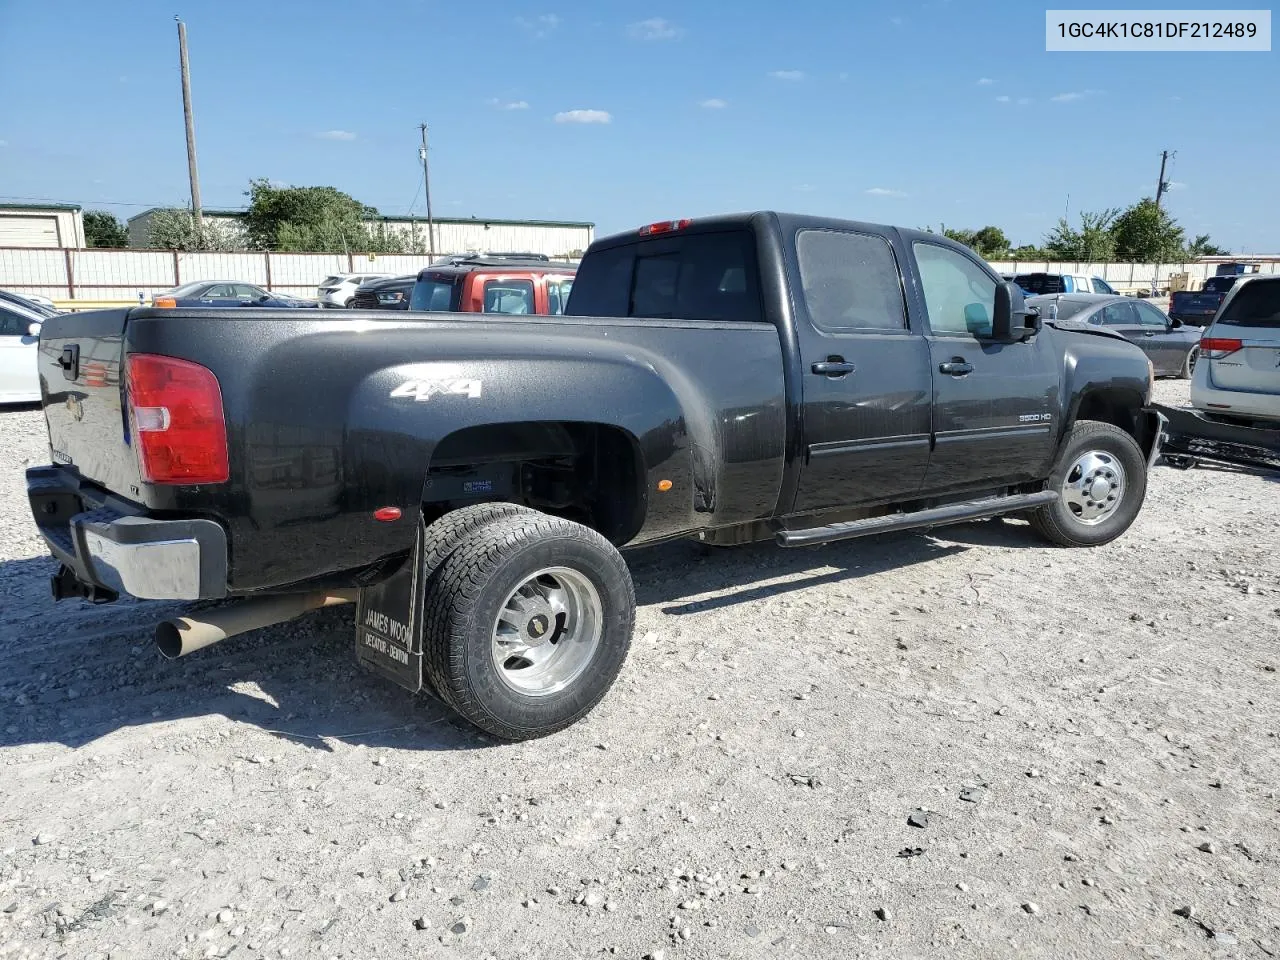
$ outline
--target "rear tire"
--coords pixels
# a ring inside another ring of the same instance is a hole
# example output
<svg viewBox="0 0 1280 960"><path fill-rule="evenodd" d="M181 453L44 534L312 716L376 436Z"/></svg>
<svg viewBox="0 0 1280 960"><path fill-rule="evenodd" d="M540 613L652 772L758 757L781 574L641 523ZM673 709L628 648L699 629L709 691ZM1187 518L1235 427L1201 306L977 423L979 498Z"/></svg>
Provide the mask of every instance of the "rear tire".
<svg viewBox="0 0 1280 960"><path fill-rule="evenodd" d="M502 740L516 741L545 736L568 727L589 713L609 691L627 657L634 625L635 601L631 576L618 550L595 531L563 519L529 511L486 523L445 558L427 595L424 613L424 673L441 698L477 727Z"/></svg>
<svg viewBox="0 0 1280 960"><path fill-rule="evenodd" d="M1096 546L1109 542L1124 533L1137 517L1145 497L1147 476L1146 463L1140 448L1130 435L1114 425L1082 419L1074 425L1061 447L1058 459L1049 479L1049 489L1059 492L1058 500L1034 510L1030 518L1032 527L1049 542L1066 547Z"/></svg>
<svg viewBox="0 0 1280 960"><path fill-rule="evenodd" d="M1181 379L1186 380L1192 379L1195 366L1198 360L1199 346L1192 348L1188 353L1183 364L1179 375Z"/></svg>

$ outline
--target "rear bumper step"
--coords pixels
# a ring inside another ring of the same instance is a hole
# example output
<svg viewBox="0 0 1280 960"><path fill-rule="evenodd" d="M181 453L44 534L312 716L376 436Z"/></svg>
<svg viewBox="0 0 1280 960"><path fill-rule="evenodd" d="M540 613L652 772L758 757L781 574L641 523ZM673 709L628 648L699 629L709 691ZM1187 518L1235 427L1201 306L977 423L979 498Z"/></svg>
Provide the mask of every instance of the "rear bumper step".
<svg viewBox="0 0 1280 960"><path fill-rule="evenodd" d="M1164 415L1162 454L1187 457L1273 469L1280 469L1280 421L1274 428L1247 426L1213 420L1198 410L1160 406L1159 411Z"/></svg>
<svg viewBox="0 0 1280 960"><path fill-rule="evenodd" d="M956 503L914 512L894 514L806 529L777 531L775 538L779 545L786 547L801 547L903 530L942 525L992 517L1007 513L1031 509L1054 502L1059 496L1055 491L1045 491Z"/></svg>
<svg viewBox="0 0 1280 960"><path fill-rule="evenodd" d="M222 598L226 596L227 548L226 533L218 523L205 519L163 520L148 517L133 504L86 485L73 470L60 467L38 467L27 470L28 497L35 522L53 557L63 564L52 585L55 600L77 596L100 603L124 592L141 599L189 600ZM77 591L71 578L85 586Z"/></svg>

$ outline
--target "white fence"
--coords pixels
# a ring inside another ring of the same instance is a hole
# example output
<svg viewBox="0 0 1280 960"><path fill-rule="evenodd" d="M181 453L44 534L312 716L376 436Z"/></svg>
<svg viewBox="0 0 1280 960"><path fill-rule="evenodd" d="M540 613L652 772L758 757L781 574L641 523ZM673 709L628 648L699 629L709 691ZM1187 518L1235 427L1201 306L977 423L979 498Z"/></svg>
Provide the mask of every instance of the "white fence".
<svg viewBox="0 0 1280 960"><path fill-rule="evenodd" d="M158 292L195 280L237 280L254 283L274 291L301 296L313 296L320 281L331 274L368 272L408 275L428 265L430 259L423 255L391 255L292 253L199 253L163 250L109 250L0 247L0 288L22 293L35 293L57 300L146 300ZM1188 273L1191 289L1198 289L1217 269L1216 263L1152 264L1061 262L992 262L994 269L1009 274L1032 272L1079 273L1101 277L1124 292L1149 291L1154 280L1158 289L1167 289L1171 275ZM1262 273L1280 273L1280 262L1261 262Z"/></svg>
<svg viewBox="0 0 1280 960"><path fill-rule="evenodd" d="M203 253L163 250L43 249L0 247L0 289L37 294L56 300L117 301L148 299L157 293L196 280L235 280L257 284L273 291L313 298L322 279L336 273L384 273L396 275L411 275L431 263L427 255L409 255L237 253Z"/></svg>

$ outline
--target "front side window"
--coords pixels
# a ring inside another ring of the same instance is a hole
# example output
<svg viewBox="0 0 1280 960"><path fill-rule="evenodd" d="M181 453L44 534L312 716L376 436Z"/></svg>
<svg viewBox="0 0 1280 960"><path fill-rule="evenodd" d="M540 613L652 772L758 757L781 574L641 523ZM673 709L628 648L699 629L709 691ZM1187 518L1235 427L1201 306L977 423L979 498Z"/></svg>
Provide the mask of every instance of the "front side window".
<svg viewBox="0 0 1280 960"><path fill-rule="evenodd" d="M0 308L0 336L9 337L19 337L27 335L30 324L34 322L6 309Z"/></svg>
<svg viewBox="0 0 1280 960"><path fill-rule="evenodd" d="M919 270L931 332L937 336L964 336L976 338L992 335L996 281L969 258L951 249L919 240L912 245Z"/></svg>
<svg viewBox="0 0 1280 960"><path fill-rule="evenodd" d="M1133 305L1137 311L1140 325L1165 329L1169 327L1169 322L1164 314L1148 303L1138 301Z"/></svg>
<svg viewBox="0 0 1280 960"><path fill-rule="evenodd" d="M805 230L797 236L797 252L804 299L814 326L826 332L881 331L903 331L907 325L899 272L892 248L883 237L841 231Z"/></svg>
<svg viewBox="0 0 1280 960"><path fill-rule="evenodd" d="M547 281L547 287L550 315L563 315L573 284L573 279L552 279Z"/></svg>
<svg viewBox="0 0 1280 960"><path fill-rule="evenodd" d="M1104 280L1096 277L1092 279L1093 292L1099 294L1115 295L1115 290Z"/></svg>
<svg viewBox="0 0 1280 960"><path fill-rule="evenodd" d="M529 280L490 280L484 284L484 295L483 312L490 313L521 315L535 313L533 283Z"/></svg>

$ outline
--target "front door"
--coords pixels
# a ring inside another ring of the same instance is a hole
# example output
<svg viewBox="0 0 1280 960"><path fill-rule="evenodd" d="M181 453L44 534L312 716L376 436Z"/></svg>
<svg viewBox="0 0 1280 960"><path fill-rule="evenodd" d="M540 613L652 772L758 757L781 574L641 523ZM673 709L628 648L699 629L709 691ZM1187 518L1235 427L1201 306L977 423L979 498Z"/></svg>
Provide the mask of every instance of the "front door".
<svg viewBox="0 0 1280 960"><path fill-rule="evenodd" d="M1058 396L1059 373L1043 336L1018 343L998 343L991 339L997 278L983 263L953 248L924 240L912 243L929 325L928 342L933 383L933 418L934 448L924 486L929 496L991 488L1041 479L1047 474L1052 453L1055 422L1060 414Z"/></svg>
<svg viewBox="0 0 1280 960"><path fill-rule="evenodd" d="M12 402L38 400L40 395L37 365L38 337L29 336L28 330L34 320L17 312L0 307L0 401Z"/></svg>
<svg viewBox="0 0 1280 960"><path fill-rule="evenodd" d="M804 460L794 512L809 512L854 505L909 500L917 494L928 466L931 392L928 349L921 331L911 329L906 313L896 234L866 231L801 230L796 241L803 301L797 321L803 370Z"/></svg>

